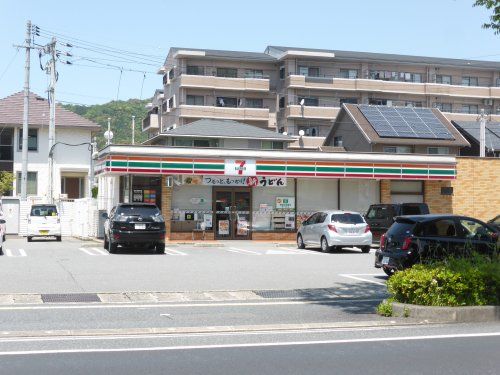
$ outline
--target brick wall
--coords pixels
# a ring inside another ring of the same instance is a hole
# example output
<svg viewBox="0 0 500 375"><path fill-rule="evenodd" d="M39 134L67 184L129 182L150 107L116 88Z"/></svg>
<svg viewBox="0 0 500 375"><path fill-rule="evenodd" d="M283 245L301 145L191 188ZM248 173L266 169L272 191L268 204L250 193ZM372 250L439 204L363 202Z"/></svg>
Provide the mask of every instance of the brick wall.
<svg viewBox="0 0 500 375"><path fill-rule="evenodd" d="M252 233L252 240L271 241L295 241L296 239L296 233L294 232L256 232Z"/></svg>
<svg viewBox="0 0 500 375"><path fill-rule="evenodd" d="M453 195L453 213L471 216L486 221L500 214L500 159L496 158L457 157L457 180L450 182L454 190Z"/></svg>
<svg viewBox="0 0 500 375"><path fill-rule="evenodd" d="M439 181L429 180L424 182L424 201L429 207L430 212L438 214L453 213L452 200L453 197L449 195L441 195L441 188L451 186L451 181Z"/></svg>
<svg viewBox="0 0 500 375"><path fill-rule="evenodd" d="M380 203L383 203L387 204L392 203L391 198L391 181L389 180L381 180L380 183Z"/></svg>

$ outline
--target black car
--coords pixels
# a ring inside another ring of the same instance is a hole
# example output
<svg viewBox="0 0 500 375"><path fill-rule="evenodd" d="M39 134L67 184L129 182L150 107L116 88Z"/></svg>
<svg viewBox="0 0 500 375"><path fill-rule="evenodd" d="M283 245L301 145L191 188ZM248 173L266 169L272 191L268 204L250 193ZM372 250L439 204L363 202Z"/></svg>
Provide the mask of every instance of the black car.
<svg viewBox="0 0 500 375"><path fill-rule="evenodd" d="M111 253L116 253L119 246L130 247L145 247L151 249L155 249L157 253L165 253L165 221L156 205L140 203L121 203L112 209L105 223L104 240L104 247Z"/></svg>
<svg viewBox="0 0 500 375"><path fill-rule="evenodd" d="M497 215L496 217L488 221L488 223L489 225L494 227L498 230L500 230L500 215Z"/></svg>
<svg viewBox="0 0 500 375"><path fill-rule="evenodd" d="M474 218L452 215L415 215L396 217L394 223L385 234L380 237L380 248L375 251L375 267L383 269L386 274L391 275L394 271L408 268L417 263L426 261L443 259L449 256L469 256L473 251L485 254L490 254L499 250L499 232L494 228Z"/></svg>
<svg viewBox="0 0 500 375"><path fill-rule="evenodd" d="M366 222L368 223L371 229L373 237L373 242L379 242L381 235L386 232L393 223L396 216L411 215L422 215L429 214L429 209L426 203L400 203L398 204L374 204L370 206L365 217Z"/></svg>

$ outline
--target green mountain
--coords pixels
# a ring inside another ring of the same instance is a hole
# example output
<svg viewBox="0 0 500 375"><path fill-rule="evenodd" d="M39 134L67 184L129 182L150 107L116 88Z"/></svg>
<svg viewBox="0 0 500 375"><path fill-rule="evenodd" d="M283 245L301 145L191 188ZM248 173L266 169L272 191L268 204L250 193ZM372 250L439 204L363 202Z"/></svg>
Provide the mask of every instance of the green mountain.
<svg viewBox="0 0 500 375"><path fill-rule="evenodd" d="M135 140L136 144L140 143L146 139L146 135L142 133L141 128L142 119L146 116L148 110L145 107L147 103L151 102L151 99L140 100L138 99L130 99L126 101L112 101L108 103L95 105L77 105L69 104L62 106L67 109L97 123L101 126L101 130L97 135L97 140L99 148L103 147L107 141L104 138L104 133L107 129L107 119L111 117L111 129L114 134L113 143L131 144L131 130L132 116L135 115Z"/></svg>

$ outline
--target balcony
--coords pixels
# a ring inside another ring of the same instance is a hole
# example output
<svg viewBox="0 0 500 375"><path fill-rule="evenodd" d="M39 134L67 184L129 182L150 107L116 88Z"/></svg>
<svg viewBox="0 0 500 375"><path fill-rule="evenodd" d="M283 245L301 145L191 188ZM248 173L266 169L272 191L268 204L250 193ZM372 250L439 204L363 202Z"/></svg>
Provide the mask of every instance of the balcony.
<svg viewBox="0 0 500 375"><path fill-rule="evenodd" d="M145 117L142 121L142 131L155 130L159 129L159 115L156 113L149 113L146 118Z"/></svg>
<svg viewBox="0 0 500 375"><path fill-rule="evenodd" d="M286 109L285 114L287 118L297 118L320 119L326 119L333 120L337 115L340 110L340 107L313 106L289 105Z"/></svg>
<svg viewBox="0 0 500 375"><path fill-rule="evenodd" d="M179 77L179 86L186 88L202 88L226 90L243 91L265 92L269 92L270 86L270 82L268 78L235 77L221 77L210 75L190 75L182 73Z"/></svg>
<svg viewBox="0 0 500 375"><path fill-rule="evenodd" d="M270 114L268 108L243 108L207 106L202 106L182 104L178 108L179 117L188 118L202 118L223 119L241 121L241 120L252 121L263 121L270 122Z"/></svg>
<svg viewBox="0 0 500 375"><path fill-rule="evenodd" d="M372 79L354 79L330 77L309 77L297 75L291 75L286 78L285 84L287 88L294 88L318 90L347 91L360 91L386 93L397 93L419 95L450 96L451 97L470 97L500 99L500 87L467 86L431 83L423 83L396 81L388 81Z"/></svg>
<svg viewBox="0 0 500 375"><path fill-rule="evenodd" d="M442 112L443 114L448 120L452 121L477 121L478 115L478 114L459 113L457 112ZM486 115L487 120L489 121L496 122L500 122L500 115Z"/></svg>

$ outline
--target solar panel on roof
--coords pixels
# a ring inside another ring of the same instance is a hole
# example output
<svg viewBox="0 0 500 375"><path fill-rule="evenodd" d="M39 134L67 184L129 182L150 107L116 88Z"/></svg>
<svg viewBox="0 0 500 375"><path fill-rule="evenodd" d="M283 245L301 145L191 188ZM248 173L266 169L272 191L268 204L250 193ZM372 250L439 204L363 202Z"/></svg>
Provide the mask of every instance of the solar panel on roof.
<svg viewBox="0 0 500 375"><path fill-rule="evenodd" d="M367 105L359 105L358 107L380 137L397 137L412 138L435 139L447 139L454 140L453 136L446 127L435 115L430 109L426 108L398 107L373 106Z"/></svg>

